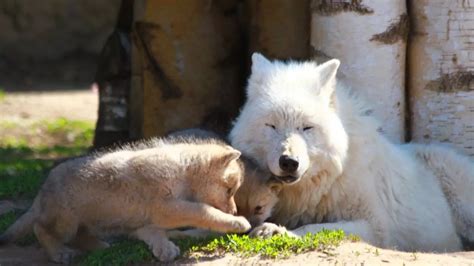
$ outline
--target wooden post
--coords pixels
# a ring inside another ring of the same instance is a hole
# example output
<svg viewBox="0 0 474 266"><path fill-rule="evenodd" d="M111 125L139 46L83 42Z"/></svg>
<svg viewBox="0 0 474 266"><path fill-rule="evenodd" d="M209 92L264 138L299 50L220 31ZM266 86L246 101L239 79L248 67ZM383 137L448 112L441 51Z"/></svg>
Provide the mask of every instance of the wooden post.
<svg viewBox="0 0 474 266"><path fill-rule="evenodd" d="M323 62L331 58L337 58L341 60L339 77L345 80L348 85L361 94L373 107L373 115L383 122L381 131L394 141L402 143L405 139L405 62L406 39L408 28L408 21L405 0L382 1L376 0L316 0L312 2L311 43L314 57L318 62Z"/></svg>
<svg viewBox="0 0 474 266"><path fill-rule="evenodd" d="M131 108L132 112L131 134L133 138L161 135L173 130L189 127L204 126L223 132L229 127L231 118L235 116L241 103L241 64L242 60L240 31L237 14L237 0L209 1L204 0L186 1L162 0L138 0L136 4L136 15L133 29L132 72Z"/></svg>
<svg viewBox="0 0 474 266"><path fill-rule="evenodd" d="M413 34L409 48L409 69L408 76L412 118L411 121L412 135L413 141L426 142L430 141L449 142L462 149L468 154L474 157L474 0L454 0L450 1L438 0L410 0L409 5L412 14Z"/></svg>

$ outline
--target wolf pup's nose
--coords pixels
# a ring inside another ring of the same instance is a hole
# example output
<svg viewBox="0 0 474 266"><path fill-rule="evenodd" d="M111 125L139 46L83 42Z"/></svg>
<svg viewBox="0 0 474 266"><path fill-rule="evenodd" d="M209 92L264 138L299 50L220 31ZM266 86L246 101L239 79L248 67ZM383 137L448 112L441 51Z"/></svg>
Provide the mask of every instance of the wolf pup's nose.
<svg viewBox="0 0 474 266"><path fill-rule="evenodd" d="M294 173L298 169L299 163L296 159L291 157L287 155L282 155L279 159L279 165L282 170L287 173Z"/></svg>

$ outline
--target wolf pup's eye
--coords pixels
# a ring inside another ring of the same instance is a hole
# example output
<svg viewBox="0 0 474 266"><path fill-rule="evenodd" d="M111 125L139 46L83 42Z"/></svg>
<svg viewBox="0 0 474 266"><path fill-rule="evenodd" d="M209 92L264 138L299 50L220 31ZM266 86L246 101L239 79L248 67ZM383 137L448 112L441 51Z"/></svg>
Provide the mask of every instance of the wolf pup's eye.
<svg viewBox="0 0 474 266"><path fill-rule="evenodd" d="M259 214L262 209L262 206L256 206L255 209L255 214Z"/></svg>
<svg viewBox="0 0 474 266"><path fill-rule="evenodd" d="M307 127L303 127L303 131L307 131L313 129L313 126L305 126Z"/></svg>
<svg viewBox="0 0 474 266"><path fill-rule="evenodd" d="M227 193L228 196L232 195L232 190L233 192L232 188L228 188Z"/></svg>
<svg viewBox="0 0 474 266"><path fill-rule="evenodd" d="M275 125L269 124L267 123L264 125L273 129L276 130L276 129Z"/></svg>

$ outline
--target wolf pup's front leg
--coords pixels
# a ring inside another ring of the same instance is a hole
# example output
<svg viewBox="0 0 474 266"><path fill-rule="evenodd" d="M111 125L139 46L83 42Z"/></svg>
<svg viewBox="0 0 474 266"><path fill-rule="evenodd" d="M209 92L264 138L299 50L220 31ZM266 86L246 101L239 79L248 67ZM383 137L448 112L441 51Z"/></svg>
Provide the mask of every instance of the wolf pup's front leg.
<svg viewBox="0 0 474 266"><path fill-rule="evenodd" d="M157 259L163 262L169 262L174 260L180 253L180 249L172 242L167 238L165 230L159 228L153 225L149 225L139 229L132 234L137 238L145 242L150 248Z"/></svg>
<svg viewBox="0 0 474 266"><path fill-rule="evenodd" d="M176 200L162 206L161 211L156 214L153 220L154 223L161 228L167 229L171 229L188 226L226 233L229 232L241 233L246 232L251 229L251 225L244 217L231 215L209 205L201 203L181 200ZM167 216L163 214L174 212L174 216Z"/></svg>

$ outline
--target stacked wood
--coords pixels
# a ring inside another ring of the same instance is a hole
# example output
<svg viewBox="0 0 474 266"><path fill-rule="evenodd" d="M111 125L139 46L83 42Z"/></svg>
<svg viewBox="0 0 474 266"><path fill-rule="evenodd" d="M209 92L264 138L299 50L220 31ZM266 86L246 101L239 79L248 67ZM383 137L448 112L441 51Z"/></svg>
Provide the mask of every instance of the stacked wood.
<svg viewBox="0 0 474 266"><path fill-rule="evenodd" d="M447 1L441 0L421 1L410 0L409 5L412 15L412 29L413 35L410 42L408 59L409 65L408 77L410 97L411 117L411 131L413 140L423 142L449 142L462 149L469 155L474 156L474 0L457 0Z"/></svg>
<svg viewBox="0 0 474 266"><path fill-rule="evenodd" d="M373 106L373 115L383 122L380 130L395 142L403 142L405 138L405 65L406 38L408 30L406 5L404 0L383 1L373 0L316 0L312 2L311 43L314 58L319 62L323 62L331 58L341 59L340 78L370 102Z"/></svg>
<svg viewBox="0 0 474 266"><path fill-rule="evenodd" d="M310 21L309 0L246 0L246 7L248 22L249 48L250 54L257 51L265 55L270 58L285 59L307 59L309 55L309 23Z"/></svg>
<svg viewBox="0 0 474 266"><path fill-rule="evenodd" d="M238 0L209 1L205 0L185 1L163 0L136 0L135 5L135 13L133 33L132 66L131 113L130 132L133 138L161 135L173 130L203 125L218 131L225 131L230 125L231 117L235 117L241 102L241 70L242 52L238 15Z"/></svg>

